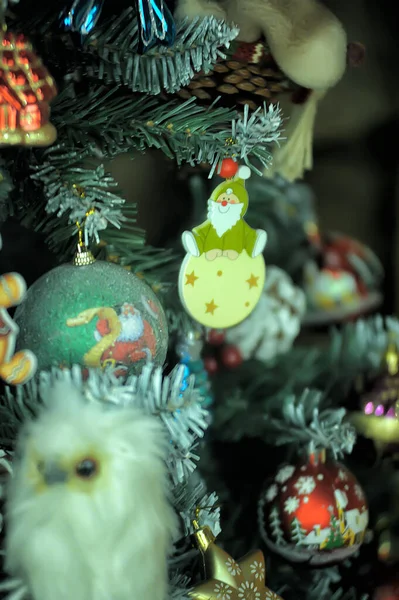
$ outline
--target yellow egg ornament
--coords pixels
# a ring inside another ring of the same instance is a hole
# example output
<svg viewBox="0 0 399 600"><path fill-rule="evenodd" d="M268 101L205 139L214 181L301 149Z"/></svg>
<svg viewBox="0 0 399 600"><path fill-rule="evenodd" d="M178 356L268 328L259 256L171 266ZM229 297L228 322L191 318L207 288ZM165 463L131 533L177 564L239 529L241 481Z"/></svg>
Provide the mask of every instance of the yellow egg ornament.
<svg viewBox="0 0 399 600"><path fill-rule="evenodd" d="M227 158L222 164L220 175L228 173L229 177L214 190L208 202L208 218L204 223L190 231L185 231L182 236L182 242L187 254L181 266L179 277L179 292L182 303L188 313L198 322L206 327L217 329L225 329L236 325L241 322L253 311L261 296L265 280L266 268L262 253L267 243L267 235L265 231L252 229L243 219L247 211L249 200L244 181L249 178L251 173L247 166L238 166L236 162L231 170L232 160Z"/></svg>

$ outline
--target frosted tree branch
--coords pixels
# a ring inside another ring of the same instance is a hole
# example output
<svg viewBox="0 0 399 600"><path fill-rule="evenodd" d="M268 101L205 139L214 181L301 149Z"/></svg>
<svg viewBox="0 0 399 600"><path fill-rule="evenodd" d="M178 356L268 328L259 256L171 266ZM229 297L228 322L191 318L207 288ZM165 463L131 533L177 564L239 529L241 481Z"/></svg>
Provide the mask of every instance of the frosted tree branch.
<svg viewBox="0 0 399 600"><path fill-rule="evenodd" d="M93 62L88 68L90 74L106 82L126 85L135 92L157 95L164 90L172 94L187 85L198 71L209 72L218 59L226 58L222 48L228 48L232 40L237 37L239 30L223 21L219 21L212 16L202 19L198 18L190 22L186 20L176 24L176 40L171 48L157 47L142 55L136 54L139 38L139 27L133 8L129 8L117 18L101 27L97 26L85 41L84 49L91 54Z"/></svg>

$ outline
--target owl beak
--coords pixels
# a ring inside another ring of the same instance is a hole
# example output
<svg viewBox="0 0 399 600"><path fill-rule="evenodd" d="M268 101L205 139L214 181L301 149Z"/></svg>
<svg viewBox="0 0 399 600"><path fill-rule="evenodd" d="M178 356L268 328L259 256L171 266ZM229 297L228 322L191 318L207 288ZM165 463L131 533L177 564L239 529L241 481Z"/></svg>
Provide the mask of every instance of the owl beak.
<svg viewBox="0 0 399 600"><path fill-rule="evenodd" d="M50 486L56 484L61 483L65 483L68 478L68 472L62 469L57 465L53 463L49 463L44 467L42 472L45 483Z"/></svg>

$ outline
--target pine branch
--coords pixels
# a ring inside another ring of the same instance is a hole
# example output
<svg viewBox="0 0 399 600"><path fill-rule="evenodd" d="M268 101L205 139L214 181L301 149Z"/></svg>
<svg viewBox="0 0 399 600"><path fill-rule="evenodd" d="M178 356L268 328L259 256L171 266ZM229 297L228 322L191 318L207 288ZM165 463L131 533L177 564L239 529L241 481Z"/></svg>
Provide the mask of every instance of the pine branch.
<svg viewBox="0 0 399 600"><path fill-rule="evenodd" d="M243 393L237 393L227 405L228 416L225 422L221 422L220 414L226 410L226 406L221 406L216 403L214 423L214 434L217 439L238 441L244 437L259 438L270 444L279 445L307 446L311 445L318 449L330 449L335 456L340 456L344 453L351 453L356 439L355 429L349 424L344 422L346 411L342 408L330 408L327 398L320 392L316 390L306 390L298 395L286 395L282 391L273 397L269 396L256 406L250 401L243 397Z"/></svg>
<svg viewBox="0 0 399 600"><path fill-rule="evenodd" d="M173 576L170 582L170 588L168 598L168 600L190 600L190 592L192 588L190 584L190 578L177 574Z"/></svg>
<svg viewBox="0 0 399 600"><path fill-rule="evenodd" d="M367 600L368 596L358 594L355 589L345 590L341 587L338 587L341 581L341 576L338 567L326 567L322 569L305 570L297 566L293 567L285 565L281 569L281 573L271 572L272 584L272 589L276 589L281 596L286 600L297 600L297 598L306 598L306 600Z"/></svg>
<svg viewBox="0 0 399 600"><path fill-rule="evenodd" d="M185 535L189 535L193 534L194 530L192 523L193 519L196 518L196 510L199 509L198 520L201 526L208 526L216 537L221 533L219 499L215 493L206 494L204 484L201 482L190 489L184 488L179 490L175 497L175 506L180 513L185 527Z"/></svg>
<svg viewBox="0 0 399 600"><path fill-rule="evenodd" d="M130 268L132 272L142 274L148 283L162 290L169 288L177 279L177 274L182 260L181 256L170 249L156 248L145 244L145 232L140 228L134 225L136 213L136 207L129 206L124 208L125 224L121 230L108 229L102 233L98 256Z"/></svg>
<svg viewBox="0 0 399 600"><path fill-rule="evenodd" d="M158 95L163 89L172 94L187 85L198 71L209 72L219 58L226 58L221 48L228 48L232 40L236 38L239 30L211 17L177 23L176 39L174 45L170 48L160 46L150 50L144 55L137 54L139 39L139 28L134 8L130 7L112 20L101 26L97 26L85 41L83 49L91 55L94 64L88 64L87 70L89 75L103 81L107 84L113 83L125 85L135 92Z"/></svg>
<svg viewBox="0 0 399 600"><path fill-rule="evenodd" d="M71 156L71 151L62 146L58 145L51 148L44 153L44 159L40 166L35 167L32 180L39 182L43 185L44 195L47 201L45 210L49 214L55 214L57 219L67 213L69 224L79 223L84 224L85 243L87 244L94 239L98 244L100 240L100 233L110 224L119 229L125 218L121 210L124 200L118 195L113 193L109 190L117 187L116 181L107 173L102 165L89 169L81 167L82 159L81 153L75 153L74 161Z"/></svg>
<svg viewBox="0 0 399 600"><path fill-rule="evenodd" d="M236 111L215 106L204 108L196 105L194 97L183 103L172 101L165 103L154 97L123 95L117 89L107 90L100 87L91 89L83 95L76 97L66 90L53 104L53 121L59 131L59 139L74 151L78 148L85 149L86 154L112 157L118 154L133 151L143 152L149 148L158 148L169 158L177 161L177 165L207 163L212 166L211 174L221 159L230 156L237 156L259 173L249 159L257 159L266 167L271 158L271 146L278 141L281 122L280 110L276 107L260 108L249 117L248 110L241 118Z"/></svg>
<svg viewBox="0 0 399 600"><path fill-rule="evenodd" d="M351 453L356 440L356 431L350 424L344 422L346 411L342 408L335 409L323 408L323 396L320 392L313 390L305 390L300 397L291 396L285 397L281 407L281 413L277 416L278 410L272 410L265 420L265 432L269 442L269 432L274 444L279 445L291 444L303 446L310 445L316 449L330 449L336 458L346 453Z"/></svg>
<svg viewBox="0 0 399 600"><path fill-rule="evenodd" d="M107 91L103 88L92 90L86 97L74 98L69 87L57 100L53 112L53 119L59 130L59 143L42 154L40 163L33 166L32 179L47 200L45 210L48 215L54 214L57 219L48 219L42 214L43 208L41 204L31 207L32 214L40 215L35 224L49 231L54 223L54 233L49 237L53 247L75 231L70 225L85 221L86 244L91 240L100 241L100 236L133 270L150 271L160 256L160 251L146 248L137 255L137 248L144 244L144 232L134 227L135 215L130 212L130 232L128 241L125 229L119 236L115 233L102 234L109 224L117 228L128 218L121 210L125 200L111 190L117 188L117 184L101 165L90 168L90 159L114 155L134 148L142 152L149 147L159 148L170 158L175 158L179 164L186 162L192 164L206 162L211 163L211 175L222 158L231 155L238 156L249 165L251 155L266 165L270 159L270 146L278 140L281 117L278 108L259 109L250 117L247 109L242 117L233 118L237 113L222 108L206 109L196 106L194 98L181 105L172 102L160 107L156 99L121 97L115 90ZM162 267L171 266L170 277L175 276L179 258L172 252L162 252ZM58 218L67 215L64 225ZM64 255L71 246L64 248Z"/></svg>

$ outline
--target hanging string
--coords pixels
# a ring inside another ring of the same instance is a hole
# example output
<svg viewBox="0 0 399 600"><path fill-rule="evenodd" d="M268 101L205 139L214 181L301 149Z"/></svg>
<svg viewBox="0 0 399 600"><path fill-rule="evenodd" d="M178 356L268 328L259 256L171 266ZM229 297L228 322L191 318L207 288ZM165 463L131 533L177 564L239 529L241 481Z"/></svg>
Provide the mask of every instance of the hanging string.
<svg viewBox="0 0 399 600"><path fill-rule="evenodd" d="M76 221L76 226L78 230L78 239L77 248L76 252L74 256L73 263L76 266L87 266L92 264L97 261L89 249L88 250L84 242L84 220L82 224L78 221ZM94 209L90 209L90 210L86 212L85 219L91 214Z"/></svg>

